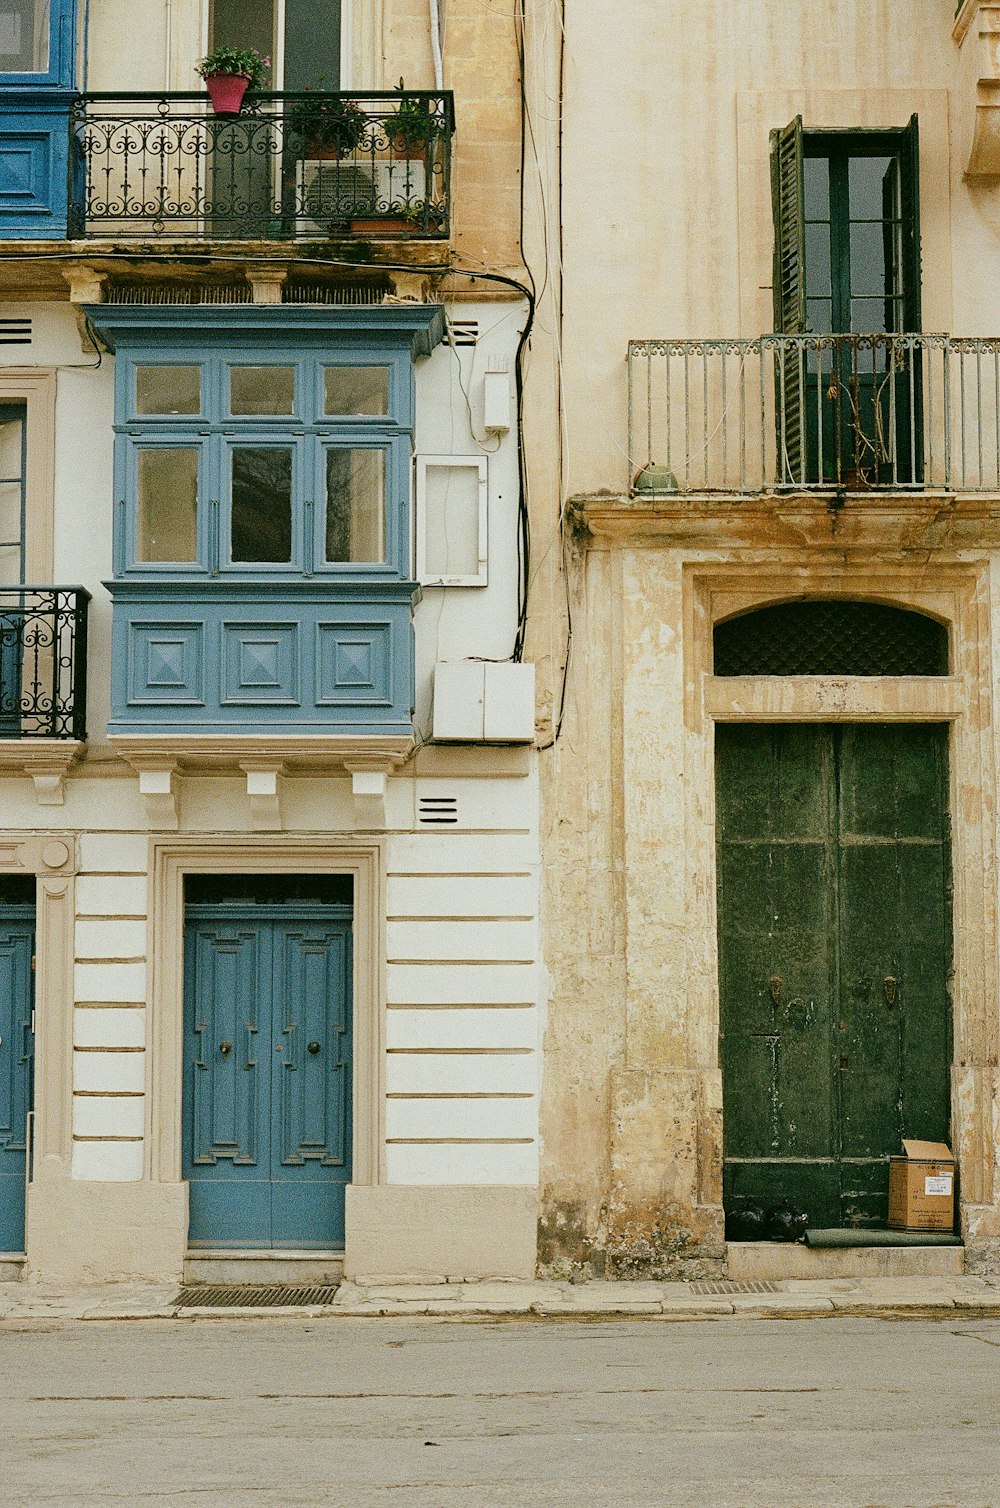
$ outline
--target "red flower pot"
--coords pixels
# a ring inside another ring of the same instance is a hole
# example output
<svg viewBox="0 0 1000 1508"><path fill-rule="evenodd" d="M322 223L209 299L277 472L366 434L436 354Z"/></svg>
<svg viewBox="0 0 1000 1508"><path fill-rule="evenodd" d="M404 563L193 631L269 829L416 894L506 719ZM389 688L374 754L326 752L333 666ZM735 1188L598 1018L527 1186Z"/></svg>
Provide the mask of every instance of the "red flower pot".
<svg viewBox="0 0 1000 1508"><path fill-rule="evenodd" d="M239 114L245 94L251 81L249 76L244 74L216 74L205 77L205 82L212 101L214 111L218 114Z"/></svg>

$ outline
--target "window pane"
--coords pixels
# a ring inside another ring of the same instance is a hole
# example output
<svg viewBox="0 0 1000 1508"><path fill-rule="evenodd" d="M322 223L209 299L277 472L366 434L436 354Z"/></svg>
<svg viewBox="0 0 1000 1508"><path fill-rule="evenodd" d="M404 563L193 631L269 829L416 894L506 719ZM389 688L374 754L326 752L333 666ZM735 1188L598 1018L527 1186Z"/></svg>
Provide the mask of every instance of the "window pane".
<svg viewBox="0 0 1000 1508"><path fill-rule="evenodd" d="M232 366L230 370L231 392L231 412L235 415L269 415L290 414L294 412L295 367L290 366Z"/></svg>
<svg viewBox="0 0 1000 1508"><path fill-rule="evenodd" d="M385 454L383 450L338 448L327 450L327 500L325 556L326 562L382 562L385 558Z"/></svg>
<svg viewBox="0 0 1000 1508"><path fill-rule="evenodd" d="M259 563L286 564L291 561L292 539L291 493L292 485L292 450L286 447L241 447L232 451L231 560L235 563Z"/></svg>
<svg viewBox="0 0 1000 1508"><path fill-rule="evenodd" d="M828 296L831 291L831 270L830 229L828 224L816 223L805 226L806 276L807 295L811 296Z"/></svg>
<svg viewBox="0 0 1000 1508"><path fill-rule="evenodd" d="M851 224L850 231L851 293L856 296L884 295L893 290L887 289L886 244L886 229L882 223Z"/></svg>
<svg viewBox="0 0 1000 1508"><path fill-rule="evenodd" d="M22 577L21 554L19 546L0 544L0 586L9 586L21 584Z"/></svg>
<svg viewBox="0 0 1000 1508"><path fill-rule="evenodd" d="M480 568L479 511L480 480L477 468L427 465L423 499L424 563L426 576L478 576Z"/></svg>
<svg viewBox="0 0 1000 1508"><path fill-rule="evenodd" d="M807 303L807 328L811 333L825 334L830 332L832 328L832 309L831 300L827 298L808 298Z"/></svg>
<svg viewBox="0 0 1000 1508"><path fill-rule="evenodd" d="M19 480L8 481L4 480L0 482L0 543L7 545L16 545L20 547L22 527L22 486Z"/></svg>
<svg viewBox="0 0 1000 1508"><path fill-rule="evenodd" d="M383 416L388 414L389 368L377 366L330 366L325 369L325 413L333 415L352 415Z"/></svg>
<svg viewBox="0 0 1000 1508"><path fill-rule="evenodd" d="M137 366L136 371L136 412L145 415L198 415L201 410L200 387L201 372L198 366L160 365L154 366Z"/></svg>
<svg viewBox="0 0 1000 1508"><path fill-rule="evenodd" d="M7 0L0 10L0 72L47 72L49 60L49 0Z"/></svg>
<svg viewBox="0 0 1000 1508"><path fill-rule="evenodd" d="M869 298L854 298L851 302L851 328L854 333L874 333L891 331L897 328L895 311L898 301L875 297Z"/></svg>
<svg viewBox="0 0 1000 1508"><path fill-rule="evenodd" d="M197 559L198 452L195 447L173 448L140 448L138 462L137 556L141 562L167 562L190 563Z"/></svg>
<svg viewBox="0 0 1000 1508"><path fill-rule="evenodd" d="M850 157L848 166L849 212L851 218L877 220L892 216L895 212L897 171L895 158L882 156Z"/></svg>
<svg viewBox="0 0 1000 1508"><path fill-rule="evenodd" d="M824 157L805 157L803 164L804 176L804 195L805 217L809 219L828 219L830 214L829 183L829 159Z"/></svg>
<svg viewBox="0 0 1000 1508"><path fill-rule="evenodd" d="M20 479L22 475L25 405L3 404L0 408L0 478L7 481Z"/></svg>

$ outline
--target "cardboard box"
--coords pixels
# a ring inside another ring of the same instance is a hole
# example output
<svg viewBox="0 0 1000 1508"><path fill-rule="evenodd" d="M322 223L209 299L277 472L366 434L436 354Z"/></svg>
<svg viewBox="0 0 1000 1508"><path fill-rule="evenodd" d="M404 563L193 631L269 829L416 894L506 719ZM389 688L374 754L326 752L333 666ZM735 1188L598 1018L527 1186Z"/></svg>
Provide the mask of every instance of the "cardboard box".
<svg viewBox="0 0 1000 1508"><path fill-rule="evenodd" d="M950 1231L954 1228L954 1158L948 1146L942 1143L903 1139L904 1156L889 1157L889 1203L888 1224L890 1229Z"/></svg>

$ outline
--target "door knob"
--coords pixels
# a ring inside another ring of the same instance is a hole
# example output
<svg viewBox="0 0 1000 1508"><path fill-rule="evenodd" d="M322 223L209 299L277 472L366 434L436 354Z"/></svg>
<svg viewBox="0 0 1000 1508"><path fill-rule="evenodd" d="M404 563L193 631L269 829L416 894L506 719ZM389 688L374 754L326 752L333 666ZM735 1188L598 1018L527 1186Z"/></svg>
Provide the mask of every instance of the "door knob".
<svg viewBox="0 0 1000 1508"><path fill-rule="evenodd" d="M886 976L884 980L884 992L887 1005L891 1007L895 1005L897 990L897 979L893 976Z"/></svg>
<svg viewBox="0 0 1000 1508"><path fill-rule="evenodd" d="M224 1040L220 1042L219 1047L220 1054L225 1057L232 1051L232 1042L228 1040Z"/></svg>
<svg viewBox="0 0 1000 1508"><path fill-rule="evenodd" d="M321 1049L321 1044L317 1041L312 1041L308 1043L308 1052L313 1055L315 1055L319 1053Z"/></svg>

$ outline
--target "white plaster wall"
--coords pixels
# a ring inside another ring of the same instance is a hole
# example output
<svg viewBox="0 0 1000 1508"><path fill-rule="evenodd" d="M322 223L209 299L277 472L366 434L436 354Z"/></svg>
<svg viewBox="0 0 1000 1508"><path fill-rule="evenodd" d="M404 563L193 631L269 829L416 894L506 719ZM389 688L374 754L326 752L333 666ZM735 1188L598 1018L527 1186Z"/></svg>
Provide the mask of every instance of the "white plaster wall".
<svg viewBox="0 0 1000 1508"><path fill-rule="evenodd" d="M390 779L386 844L384 1135L386 1178L396 1184L533 1184L537 1181L541 1019L539 991L537 778L534 764L526 776L477 776L474 751L453 776L398 775ZM86 1180L128 1181L142 1178L147 1082L146 1064L149 933L147 928L148 836L134 775L70 776L65 805L44 810L47 830L80 832L76 901L73 1044L73 1177ZM180 779L180 832L237 834L252 831L244 784L227 776ZM356 822L349 778L288 778L282 791L286 830L351 834ZM32 831L41 824L30 781L4 776L0 790L6 829ZM454 795L459 823L445 831L420 827L417 796Z"/></svg>
<svg viewBox="0 0 1000 1508"><path fill-rule="evenodd" d="M484 587L426 587L415 613L416 657L416 727L424 739L430 736L432 675L435 662L470 658L509 659L517 627L517 525L518 485L514 369L517 344L527 316L526 306L518 300L461 302L448 306L449 319L479 322L479 340L473 348L442 343L416 370L416 453L488 457L488 585ZM511 430L502 437L483 430L483 378L488 370L506 370L510 378ZM422 527L419 511L415 509L415 529Z"/></svg>

